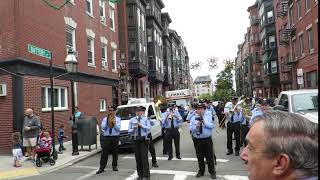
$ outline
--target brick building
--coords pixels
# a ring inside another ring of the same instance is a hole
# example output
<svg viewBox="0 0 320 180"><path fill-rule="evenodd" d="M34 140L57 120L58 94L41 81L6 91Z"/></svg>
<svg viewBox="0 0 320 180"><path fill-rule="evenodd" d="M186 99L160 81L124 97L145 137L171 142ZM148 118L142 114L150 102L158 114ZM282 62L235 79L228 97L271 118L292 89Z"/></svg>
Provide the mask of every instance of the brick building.
<svg viewBox="0 0 320 180"><path fill-rule="evenodd" d="M71 115L71 104L70 81L72 77L75 83L76 104L85 115L97 117L99 121L106 114L107 105L118 105L119 63L119 51L117 9L117 4L100 1L87 0L83 1L76 1L68 4L59 10L52 9L42 1L30 0L26 1L0 1L0 20L1 24L0 35L0 84L6 84L6 96L0 96L0 104L1 108L0 115L0 154L9 152L11 144L10 136L13 131L22 131L24 109L32 107L41 118L44 127L51 127L50 108L51 99L49 98L51 93L49 79L49 60L43 57L37 56L28 51L28 45L33 45L48 50L52 53L53 70L55 78L54 83L55 125L55 132L61 124L66 124L68 134L70 130L68 122ZM67 48L72 48L77 51L78 71L76 75L65 74L64 62L67 55Z"/></svg>
<svg viewBox="0 0 320 180"><path fill-rule="evenodd" d="M280 76L282 90L287 90L303 88L318 88L318 0L299 0L295 1L291 0L275 0L274 2L275 12L277 12L276 25L278 41L278 50L279 58L278 60L281 68ZM297 70L302 69L303 74L299 77L302 79L301 84L298 84L298 77Z"/></svg>

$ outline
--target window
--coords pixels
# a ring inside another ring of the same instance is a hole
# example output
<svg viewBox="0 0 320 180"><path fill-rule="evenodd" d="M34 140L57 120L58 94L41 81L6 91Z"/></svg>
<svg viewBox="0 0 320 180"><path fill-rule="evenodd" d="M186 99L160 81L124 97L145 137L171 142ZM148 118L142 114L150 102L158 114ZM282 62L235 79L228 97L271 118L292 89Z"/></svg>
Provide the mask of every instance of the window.
<svg viewBox="0 0 320 180"><path fill-rule="evenodd" d="M104 69L108 69L107 56L107 48L106 44L102 44L101 51L102 54L101 55L102 68Z"/></svg>
<svg viewBox="0 0 320 180"><path fill-rule="evenodd" d="M302 15L301 12L301 0L298 0L297 3L297 15L298 21L300 19Z"/></svg>
<svg viewBox="0 0 320 180"><path fill-rule="evenodd" d="M268 23L270 23L274 21L273 15L273 11L268 11L267 13L267 17Z"/></svg>
<svg viewBox="0 0 320 180"><path fill-rule="evenodd" d="M279 101L279 105L280 105L284 106L284 110L287 111L288 111L288 96L284 94L282 95L281 96L281 97Z"/></svg>
<svg viewBox="0 0 320 180"><path fill-rule="evenodd" d="M137 18L138 22L138 26L139 28L141 24L140 20L141 20L140 14L140 10L141 9L137 8Z"/></svg>
<svg viewBox="0 0 320 180"><path fill-rule="evenodd" d="M116 61L116 49L112 48L112 70L113 72L117 72Z"/></svg>
<svg viewBox="0 0 320 180"><path fill-rule="evenodd" d="M303 35L302 33L299 37L300 48L299 46L300 50L299 52L300 54L298 55L303 56L304 54L304 46Z"/></svg>
<svg viewBox="0 0 320 180"><path fill-rule="evenodd" d="M307 13L311 8L311 1L309 0L305 0L305 12Z"/></svg>
<svg viewBox="0 0 320 180"><path fill-rule="evenodd" d="M148 117L149 117L153 115L155 115L154 110L152 106L149 106L148 111Z"/></svg>
<svg viewBox="0 0 320 180"><path fill-rule="evenodd" d="M110 14L110 26L111 30L115 31L115 10L111 5L109 10Z"/></svg>
<svg viewBox="0 0 320 180"><path fill-rule="evenodd" d="M67 89L64 87L54 87L54 94L53 92L54 97L53 98L54 110L67 110L68 106ZM42 107L42 111L50 111L51 109L51 92L52 92L50 87L42 87L41 89Z"/></svg>
<svg viewBox="0 0 320 180"><path fill-rule="evenodd" d="M93 16L93 12L92 9L93 11L92 4L92 0L86 0L86 10L87 14L88 14L92 16Z"/></svg>
<svg viewBox="0 0 320 180"><path fill-rule="evenodd" d="M94 61L94 43L93 39L88 37L87 39L88 55L88 63L89 65L93 65L95 64Z"/></svg>
<svg viewBox="0 0 320 180"><path fill-rule="evenodd" d="M292 57L294 60L297 56L296 45L296 40L292 40Z"/></svg>
<svg viewBox="0 0 320 180"><path fill-rule="evenodd" d="M275 41L275 36L273 35L271 36L269 36L269 48L272 48L276 46Z"/></svg>
<svg viewBox="0 0 320 180"><path fill-rule="evenodd" d="M75 45L75 29L71 27L66 27L66 47L67 49L72 48L72 50L76 51L74 50L76 50Z"/></svg>
<svg viewBox="0 0 320 180"><path fill-rule="evenodd" d="M105 23L105 1L101 0L99 0L99 11L102 24L103 23Z"/></svg>
<svg viewBox="0 0 320 180"><path fill-rule="evenodd" d="M105 112L106 110L106 100L104 99L100 99L100 112Z"/></svg>
<svg viewBox="0 0 320 180"><path fill-rule="evenodd" d="M318 86L318 75L317 71L314 71L306 73L306 78L307 82L306 83L307 87L312 88L317 88Z"/></svg>
<svg viewBox="0 0 320 180"><path fill-rule="evenodd" d="M289 9L289 16L290 26L293 26L294 22L294 16L293 7L292 5Z"/></svg>
<svg viewBox="0 0 320 180"><path fill-rule="evenodd" d="M313 53L314 51L314 44L313 33L312 28L309 28L307 31L308 39L309 53Z"/></svg>
<svg viewBox="0 0 320 180"><path fill-rule="evenodd" d="M271 73L277 73L277 62L275 61L271 61Z"/></svg>

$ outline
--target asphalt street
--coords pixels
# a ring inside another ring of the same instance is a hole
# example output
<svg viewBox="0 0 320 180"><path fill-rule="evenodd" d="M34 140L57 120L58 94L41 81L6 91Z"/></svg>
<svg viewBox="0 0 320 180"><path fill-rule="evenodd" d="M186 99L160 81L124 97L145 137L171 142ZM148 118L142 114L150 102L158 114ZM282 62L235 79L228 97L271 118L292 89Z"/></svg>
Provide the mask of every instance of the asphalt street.
<svg viewBox="0 0 320 180"><path fill-rule="evenodd" d="M87 159L75 164L71 164L67 167L49 173L22 179L27 180L60 180L65 179L80 180L84 180L88 179L93 180L107 179L118 180L134 180L137 176L135 171L136 169L135 161L133 151L127 150L120 153L119 156L118 165L119 171L115 172L111 170L111 163L112 157L109 155L109 161L105 172L97 176L95 173L99 167L100 154L97 154ZM197 179L201 180L210 179L208 171L206 171L205 176L198 178L194 177L198 170L198 166L196 158L195 151L192 140L190 136L187 123L184 123L181 132L181 139L180 143L182 160L174 159L168 162L167 156L162 154L162 139L158 139L155 143L156 153L158 158L157 160L159 167L157 168L151 168L151 180L188 180ZM216 170L218 178L216 179L242 180L247 179L247 173L246 168L240 157L233 154L228 156L225 154L227 150L226 147L226 130L220 130L218 134L214 129L213 137L214 147L216 152L217 160L217 165ZM150 160L150 167L151 165L151 159Z"/></svg>

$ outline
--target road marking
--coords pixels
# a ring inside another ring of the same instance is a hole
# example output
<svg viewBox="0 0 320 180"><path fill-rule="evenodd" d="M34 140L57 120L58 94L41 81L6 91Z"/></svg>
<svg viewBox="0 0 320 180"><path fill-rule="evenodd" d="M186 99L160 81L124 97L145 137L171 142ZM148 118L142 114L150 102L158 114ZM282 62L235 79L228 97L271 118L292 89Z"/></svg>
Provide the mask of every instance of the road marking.
<svg viewBox="0 0 320 180"><path fill-rule="evenodd" d="M174 175L174 176L173 180L183 180L187 179L188 176L195 176L196 174L196 172L185 171L181 171L165 170L150 170L150 174L161 174ZM248 180L248 178L247 176L229 175L217 175L217 177L219 177L223 178L227 180ZM135 172L125 179L126 180L134 180L138 178L137 171L135 171Z"/></svg>
<svg viewBox="0 0 320 180"><path fill-rule="evenodd" d="M89 173L85 175L78 178L76 179L78 180L82 180L90 177L96 174L96 170L95 170L93 171L92 171Z"/></svg>
<svg viewBox="0 0 320 180"><path fill-rule="evenodd" d="M248 180L248 177L246 176L230 175L218 175L218 177L221 177L226 179L227 180Z"/></svg>
<svg viewBox="0 0 320 180"><path fill-rule="evenodd" d="M197 158L186 158L178 159L174 158L171 160L180 161L197 161ZM217 162L220 162L225 163L229 161L228 159L216 159ZM168 160L168 157L156 157L157 160ZM123 159L135 159L135 157L131 156L124 156ZM149 157L150 161L152 158L153 157Z"/></svg>

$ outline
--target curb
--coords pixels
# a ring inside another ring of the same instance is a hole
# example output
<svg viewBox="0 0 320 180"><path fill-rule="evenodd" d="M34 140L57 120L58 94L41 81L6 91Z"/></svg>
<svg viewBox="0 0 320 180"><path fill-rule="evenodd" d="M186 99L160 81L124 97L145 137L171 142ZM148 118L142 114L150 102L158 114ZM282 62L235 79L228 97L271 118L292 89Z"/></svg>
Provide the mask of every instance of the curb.
<svg viewBox="0 0 320 180"><path fill-rule="evenodd" d="M46 170L40 171L39 170L39 174L47 174L60 169L70 166L74 164L82 161L100 152L101 152L101 148L99 146L98 149L94 150L93 150L87 154L80 157L64 163L58 166L53 166L55 167Z"/></svg>

